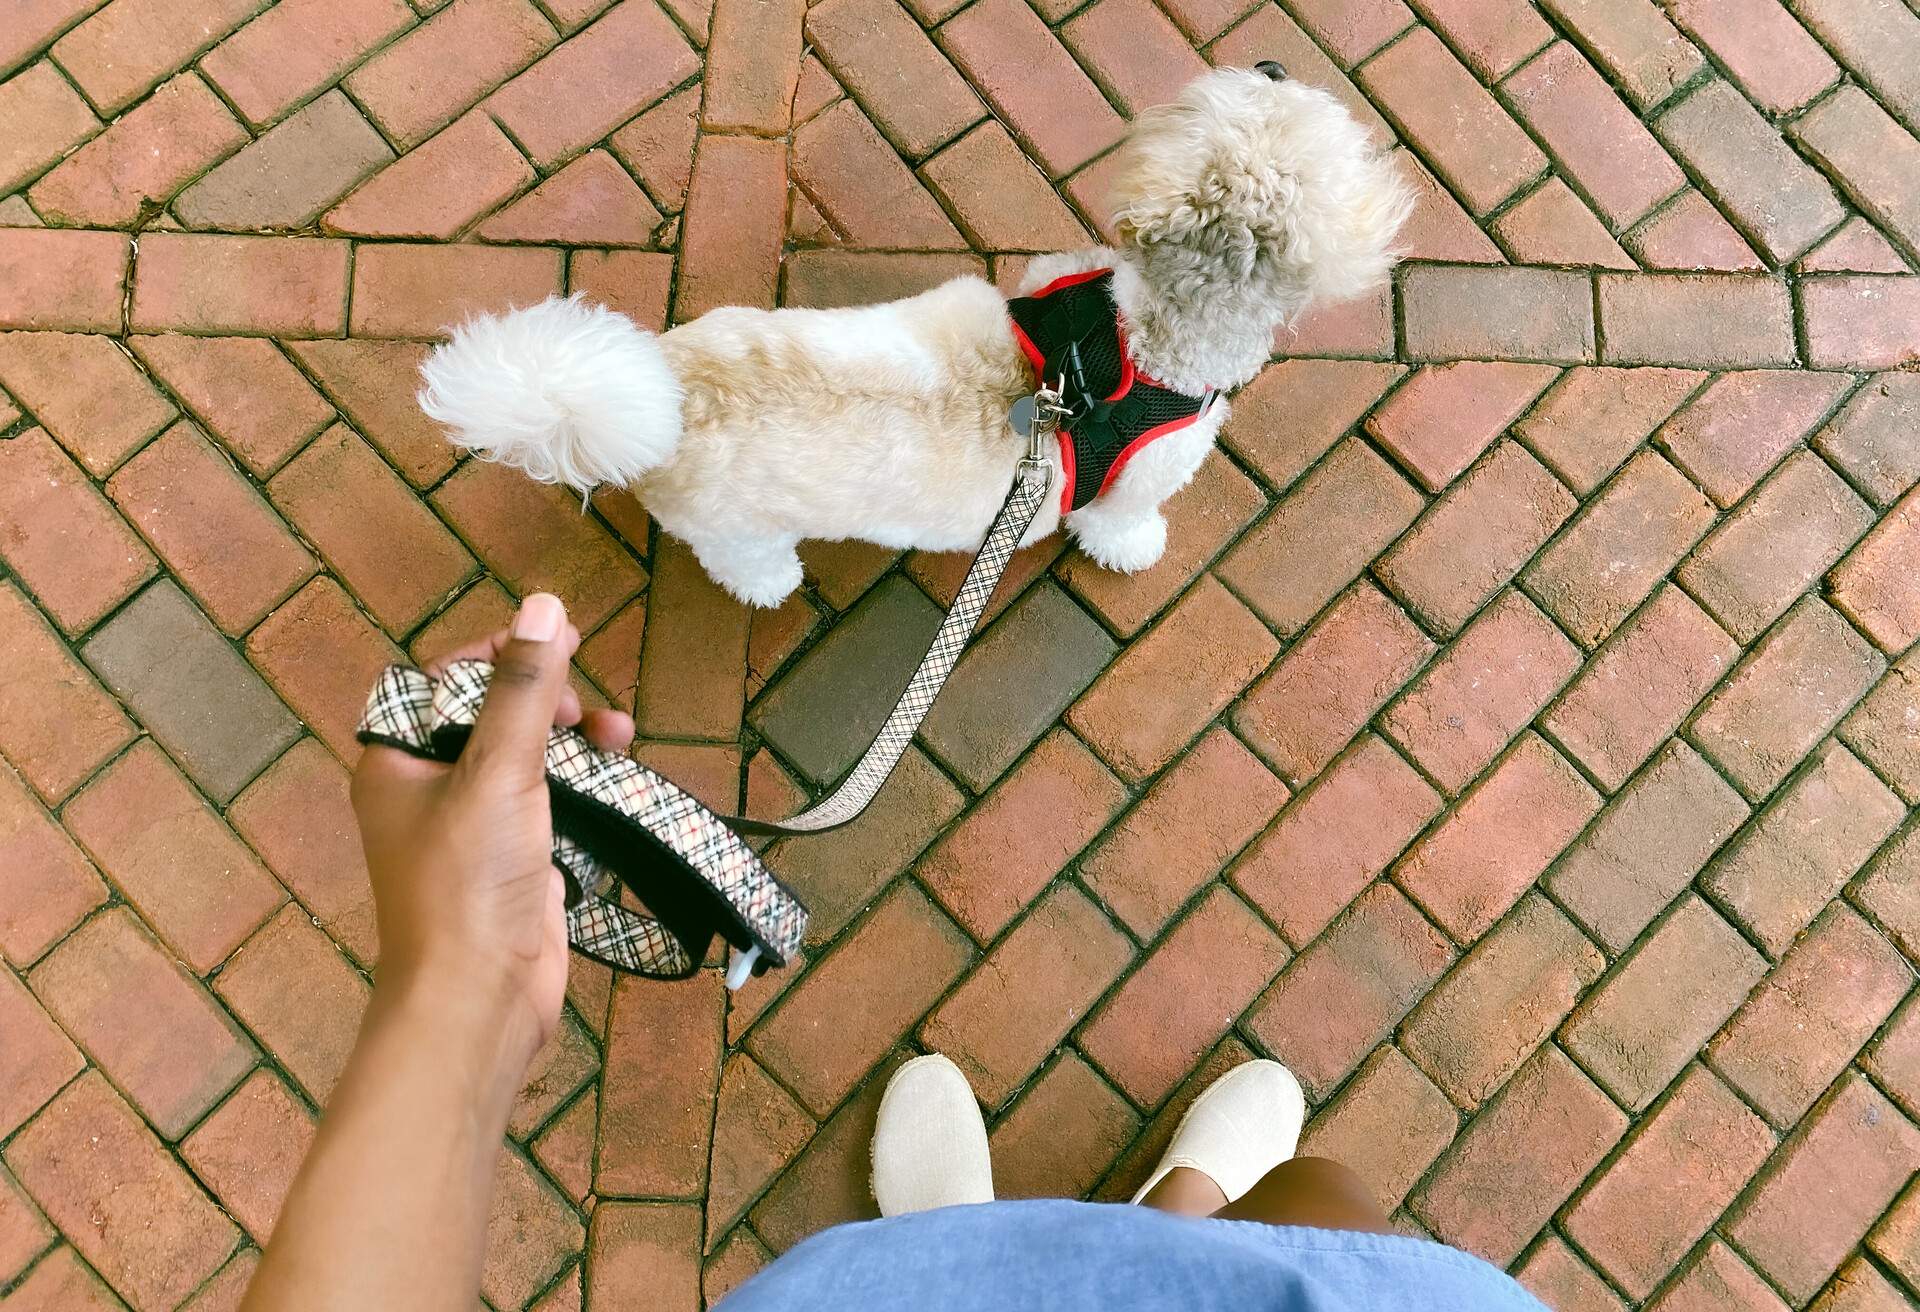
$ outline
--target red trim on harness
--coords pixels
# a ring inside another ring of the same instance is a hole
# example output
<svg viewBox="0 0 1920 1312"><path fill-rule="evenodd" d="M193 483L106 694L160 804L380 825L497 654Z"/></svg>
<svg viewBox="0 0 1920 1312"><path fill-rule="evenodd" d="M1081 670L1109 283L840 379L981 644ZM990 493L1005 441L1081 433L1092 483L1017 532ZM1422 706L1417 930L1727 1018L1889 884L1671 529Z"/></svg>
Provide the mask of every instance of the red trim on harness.
<svg viewBox="0 0 1920 1312"><path fill-rule="evenodd" d="M1034 299L1043 298L1059 290L1093 280L1105 274L1112 272L1111 268L1103 267L1080 272L1062 275L1035 291L1024 295Z"/></svg>
<svg viewBox="0 0 1920 1312"><path fill-rule="evenodd" d="M1211 407L1211 400L1192 416L1172 420L1142 433L1130 442L1115 459L1095 496L1103 495L1117 478L1128 461L1143 447L1155 439L1196 423Z"/></svg>

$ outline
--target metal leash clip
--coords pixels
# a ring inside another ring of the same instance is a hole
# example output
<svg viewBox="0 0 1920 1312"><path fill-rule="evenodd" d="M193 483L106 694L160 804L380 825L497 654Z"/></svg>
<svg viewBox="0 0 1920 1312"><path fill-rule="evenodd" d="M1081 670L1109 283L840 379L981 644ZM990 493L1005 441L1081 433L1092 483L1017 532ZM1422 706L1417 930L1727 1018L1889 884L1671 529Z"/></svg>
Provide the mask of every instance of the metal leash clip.
<svg viewBox="0 0 1920 1312"><path fill-rule="evenodd" d="M1038 464L1044 461L1043 443L1045 436L1055 431L1061 420L1070 416L1072 411L1063 403L1064 376L1052 387L1043 386L1033 394L1019 399L1009 411L1009 424L1014 430L1027 438L1027 449L1023 464Z"/></svg>

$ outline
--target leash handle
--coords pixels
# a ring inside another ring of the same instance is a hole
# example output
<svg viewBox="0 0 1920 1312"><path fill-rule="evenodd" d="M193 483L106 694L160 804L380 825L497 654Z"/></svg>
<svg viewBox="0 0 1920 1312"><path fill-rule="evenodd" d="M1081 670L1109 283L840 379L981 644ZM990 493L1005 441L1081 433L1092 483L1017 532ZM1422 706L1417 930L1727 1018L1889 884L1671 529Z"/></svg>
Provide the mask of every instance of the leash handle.
<svg viewBox="0 0 1920 1312"><path fill-rule="evenodd" d="M780 835L819 833L845 824L860 816L897 766L953 668L1051 487L1052 470L1039 452L1039 442L1056 420L1042 391L1036 415L1025 435L1029 440L1028 452L1019 462L1013 484L932 643L881 728L843 781L822 801L781 822L768 822L737 815L725 821L741 833Z"/></svg>

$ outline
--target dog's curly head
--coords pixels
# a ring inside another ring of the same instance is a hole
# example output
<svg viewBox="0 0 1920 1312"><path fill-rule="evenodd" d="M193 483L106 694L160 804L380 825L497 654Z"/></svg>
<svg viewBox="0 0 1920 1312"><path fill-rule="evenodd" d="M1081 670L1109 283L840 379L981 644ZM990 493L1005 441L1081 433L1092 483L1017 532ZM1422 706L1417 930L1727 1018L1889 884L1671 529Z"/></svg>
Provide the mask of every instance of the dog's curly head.
<svg viewBox="0 0 1920 1312"><path fill-rule="evenodd" d="M1394 261L1393 240L1412 207L1412 193L1391 162L1335 97L1285 77L1275 64L1256 70L1224 68L1195 79L1172 102L1148 109L1137 118L1122 148L1113 193L1115 226L1122 244L1136 249L1161 294L1198 301L1232 288L1272 305L1275 321L1288 321L1313 300L1347 298L1380 284Z"/></svg>

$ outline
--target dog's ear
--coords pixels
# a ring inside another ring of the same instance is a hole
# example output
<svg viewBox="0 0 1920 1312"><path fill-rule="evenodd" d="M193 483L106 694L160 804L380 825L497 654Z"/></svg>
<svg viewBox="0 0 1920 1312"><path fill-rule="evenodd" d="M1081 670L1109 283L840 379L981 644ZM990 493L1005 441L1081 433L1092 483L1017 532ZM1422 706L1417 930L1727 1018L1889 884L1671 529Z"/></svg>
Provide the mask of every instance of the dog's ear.
<svg viewBox="0 0 1920 1312"><path fill-rule="evenodd" d="M1172 173L1153 181L1134 175L1137 188L1117 205L1113 223L1121 241L1148 251L1156 247L1175 246L1213 263L1215 272L1228 278L1250 277L1260 250L1260 236L1249 221L1249 208L1238 199L1245 182L1225 170L1214 168L1189 172L1185 178Z"/></svg>

